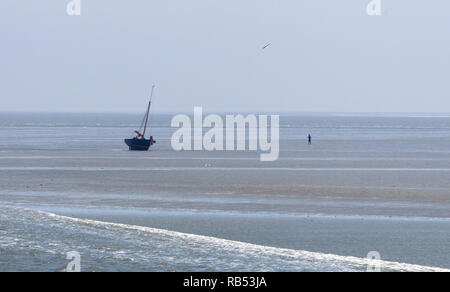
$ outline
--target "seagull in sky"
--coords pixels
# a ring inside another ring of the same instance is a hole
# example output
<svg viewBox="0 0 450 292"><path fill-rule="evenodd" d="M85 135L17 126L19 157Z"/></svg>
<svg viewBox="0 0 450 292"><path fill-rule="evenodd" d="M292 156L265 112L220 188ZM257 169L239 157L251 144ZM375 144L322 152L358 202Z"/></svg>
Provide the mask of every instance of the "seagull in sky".
<svg viewBox="0 0 450 292"><path fill-rule="evenodd" d="M263 50L270 46L272 44L270 43L269 43L263 47L262 50Z"/></svg>

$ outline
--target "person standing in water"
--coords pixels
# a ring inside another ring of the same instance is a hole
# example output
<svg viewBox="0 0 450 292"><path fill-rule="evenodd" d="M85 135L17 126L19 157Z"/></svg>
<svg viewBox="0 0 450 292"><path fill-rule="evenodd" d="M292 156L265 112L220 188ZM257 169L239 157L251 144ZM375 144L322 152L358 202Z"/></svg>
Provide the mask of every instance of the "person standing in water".
<svg viewBox="0 0 450 292"><path fill-rule="evenodd" d="M312 137L310 133L308 136L308 144L311 145L312 145Z"/></svg>

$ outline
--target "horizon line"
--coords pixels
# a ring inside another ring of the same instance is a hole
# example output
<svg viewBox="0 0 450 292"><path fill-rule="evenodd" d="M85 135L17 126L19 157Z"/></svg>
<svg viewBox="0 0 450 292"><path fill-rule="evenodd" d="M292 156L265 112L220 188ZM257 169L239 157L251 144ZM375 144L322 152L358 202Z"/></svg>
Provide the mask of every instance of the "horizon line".
<svg viewBox="0 0 450 292"><path fill-rule="evenodd" d="M422 112L416 111L407 111L403 112L399 111L269 111L265 110L259 111L258 110L252 111L245 110L237 111L233 111L204 111L203 114L209 114L213 113L222 114L237 113L235 114L244 113L248 114L251 113L259 114L257 113L272 114L378 114L376 115L385 114L397 114L406 115L410 114L425 115L437 115L441 114L446 115L450 115L450 111L448 112L442 112L426 111ZM133 114L142 114L142 112L128 111L17 111L13 110L9 111L0 111L0 114ZM163 114L169 114L190 113L194 111L181 111L163 111L153 112L152 115Z"/></svg>

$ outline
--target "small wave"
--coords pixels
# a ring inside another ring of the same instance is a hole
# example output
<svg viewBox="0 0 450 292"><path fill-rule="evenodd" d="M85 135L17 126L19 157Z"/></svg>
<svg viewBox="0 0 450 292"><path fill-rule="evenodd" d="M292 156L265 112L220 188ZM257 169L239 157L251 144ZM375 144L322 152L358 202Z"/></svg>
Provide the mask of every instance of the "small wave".
<svg viewBox="0 0 450 292"><path fill-rule="evenodd" d="M123 232L132 232L126 237L146 235L150 235L152 239L185 244L184 249L198 249L202 250L202 254L206 254L211 265L214 265L214 261L221 257L218 262L226 262L228 255L235 266L240 260L244 262L244 266L258 270L283 270L295 267L299 270L357 271L364 271L368 265L378 265L385 271L430 272L449 272L450 270L440 268L379 260L372 260L350 256L344 256L299 250L295 250L271 247L199 235L189 234L154 228L84 219L58 215L51 213L26 209L21 209L23 210L46 217L63 224L69 223L83 226L88 226L115 232L120 237L124 237ZM124 255L130 252L126 250L117 250L113 253ZM98 231L102 235L102 230ZM189 253L185 253L187 258ZM163 242L162 246L166 246Z"/></svg>

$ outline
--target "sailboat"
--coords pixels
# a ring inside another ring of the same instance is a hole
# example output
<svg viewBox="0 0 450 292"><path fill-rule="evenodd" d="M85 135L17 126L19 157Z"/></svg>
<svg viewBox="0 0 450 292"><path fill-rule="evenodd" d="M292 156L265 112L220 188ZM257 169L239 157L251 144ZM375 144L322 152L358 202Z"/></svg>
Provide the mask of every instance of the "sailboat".
<svg viewBox="0 0 450 292"><path fill-rule="evenodd" d="M153 85L152 88L151 94L146 113L139 129L135 131L136 135L134 138L126 139L124 140L126 145L129 147L129 150L134 151L148 151L149 149L155 142L153 139L153 136L150 136L150 139L146 139L145 136L147 128L147 126L149 118L149 114L155 85ZM140 132L142 128L143 126L143 131L142 133Z"/></svg>

